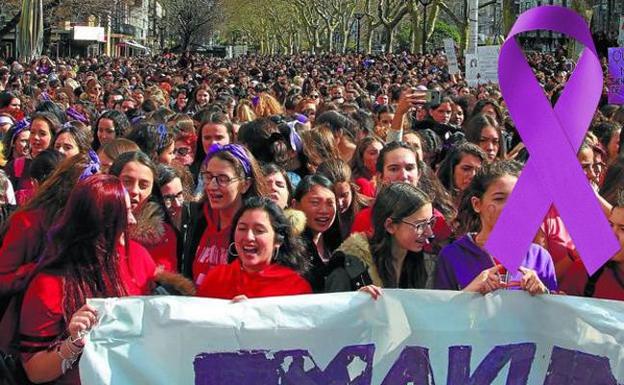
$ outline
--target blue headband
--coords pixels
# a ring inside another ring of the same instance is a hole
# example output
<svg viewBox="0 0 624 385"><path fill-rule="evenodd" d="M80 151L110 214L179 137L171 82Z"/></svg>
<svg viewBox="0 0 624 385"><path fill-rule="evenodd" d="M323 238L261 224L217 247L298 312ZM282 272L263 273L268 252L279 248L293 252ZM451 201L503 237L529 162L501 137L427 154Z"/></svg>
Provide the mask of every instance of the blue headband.
<svg viewBox="0 0 624 385"><path fill-rule="evenodd" d="M244 147L238 144L231 144L221 145L216 143L211 145L205 158L204 163L205 164L217 153L226 151L236 158L241 164L244 170L246 177L252 177L251 168L251 162L247 154L244 149Z"/></svg>

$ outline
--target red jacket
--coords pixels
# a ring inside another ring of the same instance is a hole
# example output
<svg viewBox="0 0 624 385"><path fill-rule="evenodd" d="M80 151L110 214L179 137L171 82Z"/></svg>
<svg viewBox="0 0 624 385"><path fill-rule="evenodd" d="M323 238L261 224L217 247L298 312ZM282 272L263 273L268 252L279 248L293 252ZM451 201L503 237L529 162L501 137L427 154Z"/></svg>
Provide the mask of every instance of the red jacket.
<svg viewBox="0 0 624 385"><path fill-rule="evenodd" d="M217 266L211 269L206 275L202 285L198 288L197 296L204 297L231 299L239 295L244 295L250 298L304 294L308 294L312 292L310 284L295 271L287 267L277 264L272 264L260 272L254 273L246 272L241 268L240 261L237 259L230 264Z"/></svg>

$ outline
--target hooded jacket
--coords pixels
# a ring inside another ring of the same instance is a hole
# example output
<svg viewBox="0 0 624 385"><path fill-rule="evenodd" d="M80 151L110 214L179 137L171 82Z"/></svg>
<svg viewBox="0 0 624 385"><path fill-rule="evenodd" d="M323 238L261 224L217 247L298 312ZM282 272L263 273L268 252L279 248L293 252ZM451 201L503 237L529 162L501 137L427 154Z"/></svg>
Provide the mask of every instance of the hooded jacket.
<svg viewBox="0 0 624 385"><path fill-rule="evenodd" d="M474 242L472 235L468 234L442 249L440 253L435 274L435 288L446 290L461 290L470 284L470 282L484 270L494 266L494 259L483 249ZM551 291L556 290L558 286L553 261L547 250L536 244L532 244L520 266L534 270L544 285ZM522 272L517 271L509 274L506 282L520 281L522 277Z"/></svg>
<svg viewBox="0 0 624 385"><path fill-rule="evenodd" d="M373 258L368 240L365 233L354 233L345 240L335 252L328 267L330 271L325 280L325 292L333 292L352 291L371 284L382 287L383 284L373 260Z"/></svg>
<svg viewBox="0 0 624 385"><path fill-rule="evenodd" d="M177 240L175 229L165 221L165 214L162 208L156 202L146 202L140 210L135 216L137 223L136 225L130 226L129 233L131 239L137 242L147 249L157 266L162 266L165 271L174 272L178 271Z"/></svg>

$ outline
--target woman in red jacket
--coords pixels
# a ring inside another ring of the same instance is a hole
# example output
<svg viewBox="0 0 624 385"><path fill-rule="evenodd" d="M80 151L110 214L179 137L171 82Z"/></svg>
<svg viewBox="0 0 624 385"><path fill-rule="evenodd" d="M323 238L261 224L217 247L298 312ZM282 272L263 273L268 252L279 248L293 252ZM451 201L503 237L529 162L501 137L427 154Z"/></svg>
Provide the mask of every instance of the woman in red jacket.
<svg viewBox="0 0 624 385"><path fill-rule="evenodd" d="M0 251L0 296L6 298L18 294L24 290L26 280L35 267L37 261L41 259L46 234L52 224L62 213L70 193L80 178L87 177L97 172L97 163L86 154L73 157L64 161L59 167L39 188L38 192L28 203L13 214L10 218ZM16 327L18 311L15 300L5 304L6 310L3 317L0 308L0 349L8 349Z"/></svg>
<svg viewBox="0 0 624 385"><path fill-rule="evenodd" d="M303 246L300 240L293 235L290 223L280 208L267 197L253 197L246 200L233 219L228 254L231 263L215 267L208 272L198 291L198 296L238 300L248 298L304 294L312 293L310 285L301 275L307 268L307 261L303 254Z"/></svg>
<svg viewBox="0 0 624 385"><path fill-rule="evenodd" d="M24 369L30 381L38 383L52 381L56 384L81 384L76 364L84 346L84 335L97 321L97 314L94 308L86 304L87 298L99 298L149 294L156 266L145 249L126 237L128 225L133 219L129 197L118 177L100 174L86 179L77 185L69 198L65 212L49 233L50 243L46 246L44 263L40 265L25 294L22 306L20 328L20 347Z"/></svg>
<svg viewBox="0 0 624 385"><path fill-rule="evenodd" d="M155 263L168 272L177 272L178 267L177 244L177 238L172 221L166 209L158 185L154 183L157 179L157 173L155 164L145 153L138 151L122 153L115 161L110 169L110 174L118 176L129 193L132 211L137 223L130 227L130 238L145 247L149 252Z"/></svg>

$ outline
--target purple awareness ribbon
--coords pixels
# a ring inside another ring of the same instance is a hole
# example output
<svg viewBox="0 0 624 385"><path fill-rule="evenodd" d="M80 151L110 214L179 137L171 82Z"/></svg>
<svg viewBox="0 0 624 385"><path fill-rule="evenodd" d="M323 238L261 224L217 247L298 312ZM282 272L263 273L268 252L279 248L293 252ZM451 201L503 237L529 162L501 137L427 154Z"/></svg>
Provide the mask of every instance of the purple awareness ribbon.
<svg viewBox="0 0 624 385"><path fill-rule="evenodd" d="M542 6L527 11L518 18L501 48L498 65L500 88L512 118L530 154L529 159L493 230L484 247L510 270L515 271L525 257L528 249L551 204L555 205L575 243L590 275L612 257L620 248L594 193L576 157L601 96L603 83L602 68L589 30L585 21L571 9L555 6ZM550 30L569 35L584 44L585 48L574 71L554 108L550 104L527 62L519 45L514 38L518 34L533 30Z"/></svg>

